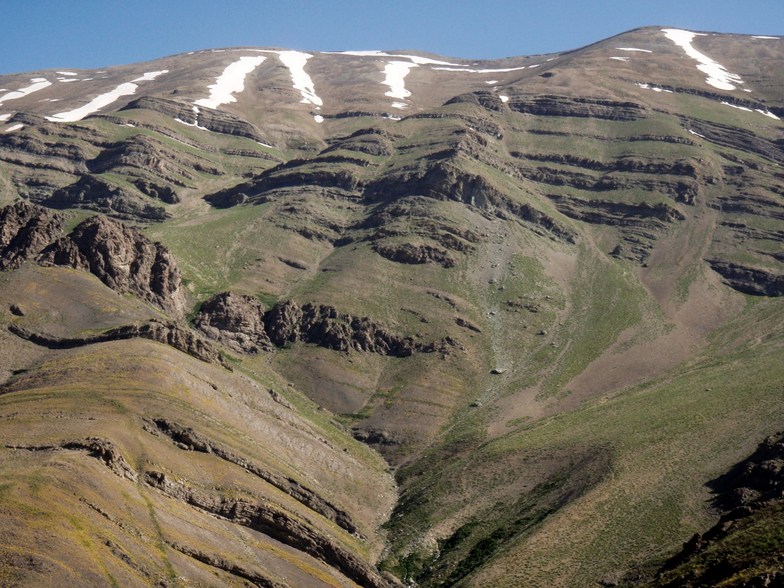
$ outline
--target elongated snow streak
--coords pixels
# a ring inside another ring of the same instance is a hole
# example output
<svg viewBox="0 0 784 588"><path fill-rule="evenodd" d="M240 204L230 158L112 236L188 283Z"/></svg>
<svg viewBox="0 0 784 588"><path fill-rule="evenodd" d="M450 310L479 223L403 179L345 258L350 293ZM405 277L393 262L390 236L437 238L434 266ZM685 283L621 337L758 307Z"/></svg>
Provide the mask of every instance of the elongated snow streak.
<svg viewBox="0 0 784 588"><path fill-rule="evenodd" d="M618 47L615 49L622 51L633 52L637 52L652 53L652 51L650 50L636 48L628 47Z"/></svg>
<svg viewBox="0 0 784 588"><path fill-rule="evenodd" d="M629 60L629 58L627 57L623 57L613 56L608 59L624 62L628 62Z"/></svg>
<svg viewBox="0 0 784 588"><path fill-rule="evenodd" d="M332 54L366 57L388 57L408 59L418 65L443 65L459 67L464 67L459 64L413 55L395 54L390 54L385 52L374 50L369 51L355 51L333 52L326 52Z"/></svg>
<svg viewBox="0 0 784 588"><path fill-rule="evenodd" d="M11 113L7 113L9 114L4 114L0 115L0 122L3 122L8 120L12 115Z"/></svg>
<svg viewBox="0 0 784 588"><path fill-rule="evenodd" d="M487 74L496 73L504 73L514 71L524 70L528 66L522 66L520 67L509 68L491 69L477 69L463 68L441 67L433 67L432 70L443 71L459 71L471 73ZM539 67L538 66L529 66L532 67Z"/></svg>
<svg viewBox="0 0 784 588"><path fill-rule="evenodd" d="M721 104L729 106L743 111L750 112L757 112L775 120L781 120L778 116L768 111L760 109L753 109L746 107L735 105L725 101L722 101Z"/></svg>
<svg viewBox="0 0 784 588"><path fill-rule="evenodd" d="M704 36L704 34L695 33L690 31L675 29L662 29L666 36L676 44L682 48L688 56L698 61L698 69L709 76L705 82L714 87L723 90L736 90L735 84L743 84L741 78L736 74L728 72L723 66L697 50L691 45L692 41L695 36Z"/></svg>
<svg viewBox="0 0 784 588"><path fill-rule="evenodd" d="M756 36L752 36L753 39L764 40L779 40L780 38L781 37L770 36L758 35Z"/></svg>
<svg viewBox="0 0 784 588"><path fill-rule="evenodd" d="M30 81L34 82L29 86L8 93L0 97L0 105L5 101L18 99L45 88L53 84L52 83L43 78L36 78Z"/></svg>
<svg viewBox="0 0 784 588"><path fill-rule="evenodd" d="M57 71L56 73L60 75L67 76L76 76L79 74L75 72L65 71Z"/></svg>
<svg viewBox="0 0 784 588"><path fill-rule="evenodd" d="M390 90L384 93L386 96L403 100L411 96L411 92L405 88L405 79L412 68L417 67L414 63L399 61L393 61L386 64L384 71L386 77L382 82L383 85L389 86ZM401 106L393 104L397 109Z"/></svg>
<svg viewBox="0 0 784 588"><path fill-rule="evenodd" d="M673 91L671 90L664 89L656 86L652 86L646 83L636 83L636 85L643 89L648 89L657 92L662 93L660 92L669 93L673 93Z"/></svg>
<svg viewBox="0 0 784 588"><path fill-rule="evenodd" d="M150 81L169 71L164 70L160 71L143 73L144 75L133 80L119 85L111 91L98 96L82 107L69 111L55 114L55 115L45 117L49 120L55 122L76 122L114 102L121 97L134 94L139 85L135 82Z"/></svg>
<svg viewBox="0 0 784 588"><path fill-rule="evenodd" d="M3 132L7 132L5 133L16 131L22 129L25 125L20 123L21 124L16 124L10 127Z"/></svg>
<svg viewBox="0 0 784 588"><path fill-rule="evenodd" d="M244 56L237 61L232 63L224 69L223 73L218 77L215 83L209 86L210 92L209 98L202 99L195 101L196 105L214 109L223 104L236 102L235 93L241 93L244 89L244 85L245 77L267 59L263 56Z"/></svg>
<svg viewBox="0 0 784 588"><path fill-rule="evenodd" d="M316 94L313 81L310 76L306 73L304 68L308 60L313 57L311 54L295 51L280 51L278 54L281 61L289 70L291 75L294 89L299 91L303 97L301 103L312 104L316 106L322 106L324 101Z"/></svg>

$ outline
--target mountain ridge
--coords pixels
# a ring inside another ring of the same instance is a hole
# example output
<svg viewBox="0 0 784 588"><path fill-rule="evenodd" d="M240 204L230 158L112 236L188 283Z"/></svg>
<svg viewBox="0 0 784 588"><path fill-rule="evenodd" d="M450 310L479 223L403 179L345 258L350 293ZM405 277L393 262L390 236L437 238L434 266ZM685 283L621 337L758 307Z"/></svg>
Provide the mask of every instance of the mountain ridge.
<svg viewBox="0 0 784 588"><path fill-rule="evenodd" d="M0 76L0 239L0 351L0 410L4 472L0 584L36 585L60 576L78 584L166 585L383 586L587 586L620 584L637 569L654 570L690 537L715 525L708 485L782 426L784 231L784 40L644 27L564 53L480 61L394 51L325 53L272 49L204 50L116 68Z"/></svg>

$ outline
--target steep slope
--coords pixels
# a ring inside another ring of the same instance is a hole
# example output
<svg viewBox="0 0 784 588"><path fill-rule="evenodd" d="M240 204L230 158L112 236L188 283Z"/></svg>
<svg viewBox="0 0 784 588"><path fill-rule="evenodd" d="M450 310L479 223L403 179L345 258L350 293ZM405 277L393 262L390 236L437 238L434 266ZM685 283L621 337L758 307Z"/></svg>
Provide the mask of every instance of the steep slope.
<svg viewBox="0 0 784 588"><path fill-rule="evenodd" d="M110 558L103 577L139 583L173 574L208 583L205 564L224 581L293 585L404 582L422 585L589 585L621 581L627 569L673 554L690 535L715 523L704 485L781 427L784 194L784 40L647 27L565 53L480 62L406 52L305 53L255 47L205 51L95 72L42 72L0 80L0 199L40 202L34 228L22 203L0 216L0 243L8 270L2 276L6 309L2 349L10 349L3 400L11 424L3 433L12 484L5 494L18 531L9 545L43 542L31 513L42 484L55 496L34 512L72 523L96 550L50 544L55 562ZM32 584L56 571L39 560L17 576ZM114 503L151 513L146 527L132 526ZM32 398L45 400L62 419L27 412ZM71 502L99 474L89 491L100 511ZM26 565L15 552L4 557L3 573L15 574ZM122 565L101 551L106 539L127 556ZM400 492L393 515L394 490L378 451L394 473ZM119 522L107 536L103 513ZM155 553L139 537L159 537Z"/></svg>

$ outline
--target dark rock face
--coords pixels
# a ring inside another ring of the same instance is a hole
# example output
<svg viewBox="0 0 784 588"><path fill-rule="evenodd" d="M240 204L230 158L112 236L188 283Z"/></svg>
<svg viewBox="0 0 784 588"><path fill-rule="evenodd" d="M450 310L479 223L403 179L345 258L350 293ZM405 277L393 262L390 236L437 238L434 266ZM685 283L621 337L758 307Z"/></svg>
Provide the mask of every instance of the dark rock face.
<svg viewBox="0 0 784 588"><path fill-rule="evenodd" d="M35 344L54 349L67 349L105 342L138 338L142 338L160 342L208 363L220 364L228 367L218 351L208 342L204 340L191 331L173 322L152 320L146 323L127 325L108 330L101 334L84 337L69 338L55 337L45 334L33 332L13 323L8 326L9 331L22 338Z"/></svg>
<svg viewBox="0 0 784 588"><path fill-rule="evenodd" d="M88 269L109 287L121 293L130 292L156 305L176 317L183 314L186 302L184 293L181 288L180 272L171 253L160 244L152 242L137 231L117 221L101 216L96 216L82 222L67 236L47 247L40 255L40 262L45 265L64 265L79 269Z"/></svg>
<svg viewBox="0 0 784 588"><path fill-rule="evenodd" d="M300 307L291 300L277 305L265 317L265 326L271 341L278 346L284 346L298 341L302 341L341 351L356 350L398 357L406 357L412 355L415 350L425 350L410 337L402 337L391 334L368 318L359 318L344 314L339 314L333 306L306 304Z"/></svg>
<svg viewBox="0 0 784 588"><path fill-rule="evenodd" d="M372 588L383 588L389 585L378 574L376 570L345 549L305 523L299 521L284 511L277 509L266 503L255 503L240 499L228 499L224 496L210 494L204 491L186 486L158 471L148 471L143 474L144 483L170 497L234 523L256 530L310 555L326 563L360 585Z"/></svg>
<svg viewBox="0 0 784 588"><path fill-rule="evenodd" d="M784 433L778 433L767 438L761 443L753 454L735 466L728 472L709 484L718 492L714 503L726 512L739 507L748 506L754 502L775 499L781 499L784 488Z"/></svg>
<svg viewBox="0 0 784 588"><path fill-rule="evenodd" d="M191 125L197 124L213 132L249 138L262 143L269 143L255 126L237 117L225 112L202 107L195 111L192 105L170 100L153 97L143 97L129 103L122 110L144 109L156 111Z"/></svg>
<svg viewBox="0 0 784 588"><path fill-rule="evenodd" d="M134 182L134 184L140 191L146 195L170 204L175 204L181 201L175 190L168 186L161 186L147 180L139 179Z"/></svg>
<svg viewBox="0 0 784 588"><path fill-rule="evenodd" d="M144 201L143 197L130 191L117 186L113 186L98 178L88 175L84 175L75 183L55 191L44 203L55 208L69 208L73 207L89 209L127 219L164 220L169 216L162 207L154 206Z"/></svg>
<svg viewBox="0 0 784 588"><path fill-rule="evenodd" d="M279 303L265 313L262 305L256 298L226 292L217 295L203 304L195 320L195 326L211 339L218 341L237 352L256 353L262 350L268 351L300 342L313 344L330 349L345 352L352 350L397 357L409 357L415 352L446 352L457 343L448 338L441 342L421 343L410 337L405 337L391 333L379 324L366 317L361 318L341 313L332 306L307 303L301 306L292 300Z"/></svg>
<svg viewBox="0 0 784 588"><path fill-rule="evenodd" d="M417 245L406 243L396 245L375 243L373 249L381 256L392 261L409 264L415 264L434 263L446 268L454 267L456 262L447 251L427 244Z"/></svg>
<svg viewBox="0 0 784 588"><path fill-rule="evenodd" d="M349 514L329 502L314 491L291 478L285 477L265 469L237 455L214 441L192 429L162 418L147 420L145 429L156 435L160 432L168 437L179 447L184 450L195 451L212 454L220 458L243 468L250 473L261 478L276 487L307 507L331 520L352 534L359 533Z"/></svg>
<svg viewBox="0 0 784 588"><path fill-rule="evenodd" d="M720 260L709 260L712 269L721 275L725 282L734 289L747 294L766 296L784 296L784 275L759 268L754 268Z"/></svg>
<svg viewBox="0 0 784 588"><path fill-rule="evenodd" d="M552 95L537 95L535 96L512 96L508 104L513 111L543 116L552 116L590 118L618 121L632 121L646 117L646 110L642 105L632 102L625 102L588 98L576 98Z"/></svg>
<svg viewBox="0 0 784 588"><path fill-rule="evenodd" d="M20 201L0 209L0 270L17 269L27 259L35 256L61 232L64 221L61 215L39 206L24 201Z"/></svg>
<svg viewBox="0 0 784 588"><path fill-rule="evenodd" d="M257 299L250 296L235 294L226 291L204 302L194 322L195 326L209 337L236 351L246 353L257 353L262 350L272 350L274 347L266 333L264 322L264 307Z"/></svg>

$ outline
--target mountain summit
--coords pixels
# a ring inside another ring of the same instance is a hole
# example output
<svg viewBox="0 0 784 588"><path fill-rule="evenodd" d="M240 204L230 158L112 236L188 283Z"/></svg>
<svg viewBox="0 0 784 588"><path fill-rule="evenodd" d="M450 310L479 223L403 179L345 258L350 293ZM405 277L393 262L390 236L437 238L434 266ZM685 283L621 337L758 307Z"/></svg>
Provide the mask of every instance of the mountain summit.
<svg viewBox="0 0 784 588"><path fill-rule="evenodd" d="M782 428L784 365L784 39L655 28L637 29L577 50L480 62L403 50L322 52L246 47L200 51L101 70L49 70L0 77L0 346L1 491L0 584L16 585L495 586L697 585L773 581L781 576L777 454L761 459L758 444ZM736 473L753 453L754 480Z"/></svg>

